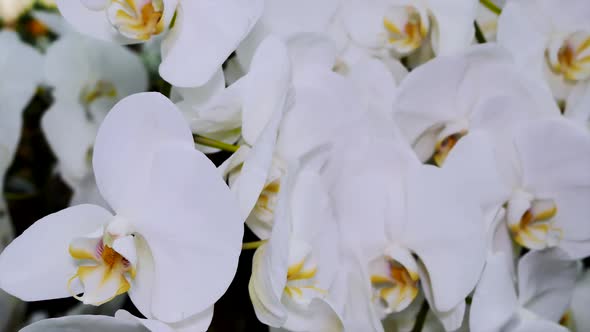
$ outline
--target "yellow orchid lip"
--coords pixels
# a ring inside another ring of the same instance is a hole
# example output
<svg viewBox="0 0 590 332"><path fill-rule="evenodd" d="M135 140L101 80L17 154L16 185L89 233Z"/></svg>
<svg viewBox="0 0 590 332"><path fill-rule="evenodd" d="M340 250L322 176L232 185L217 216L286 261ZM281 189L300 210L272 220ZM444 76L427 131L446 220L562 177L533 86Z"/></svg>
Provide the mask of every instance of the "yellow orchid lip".
<svg viewBox="0 0 590 332"><path fill-rule="evenodd" d="M71 295L86 304L99 305L109 301L115 297L128 291L130 286L127 276L131 279L135 279L135 268L131 265L129 261L111 247L103 242L102 238L96 241L93 251L90 251L86 244L92 239L84 239L80 241L73 241L69 247L69 254L80 264L75 275L68 280L68 289L71 289L71 284L74 280L78 279L84 287L84 293L81 297L76 294Z"/></svg>
<svg viewBox="0 0 590 332"><path fill-rule="evenodd" d="M374 300L378 300L380 304L384 307L386 313L391 313L398 312L406 308L415 298L418 294L418 286L419 276L417 272L408 269L392 259L385 258L389 269L387 274L374 274L369 277L374 290Z"/></svg>
<svg viewBox="0 0 590 332"><path fill-rule="evenodd" d="M300 261L289 266L287 273L287 282L284 289L285 294L294 299L300 298L300 299L304 297L304 290L310 290L316 293L324 294L327 292L320 288L316 287L314 279L318 269L316 265L312 264L306 267L306 260L305 258Z"/></svg>
<svg viewBox="0 0 590 332"><path fill-rule="evenodd" d="M547 247L549 239L550 233L555 232L559 234L561 230L553 225L553 218L558 214L557 205L551 200L532 200L530 208L525 211L520 219L517 223L510 223L509 228L513 236L515 242L524 247L531 249L542 249Z"/></svg>
<svg viewBox="0 0 590 332"><path fill-rule="evenodd" d="M88 105L92 103L98 99L103 97L114 98L117 96L117 92L116 88L114 84L110 82L102 80L99 80L94 83L83 87L80 94L80 100L83 105Z"/></svg>
<svg viewBox="0 0 590 332"><path fill-rule="evenodd" d="M109 17L112 24L121 34L129 38L145 41L150 39L154 35L160 34L165 29L163 18L163 4L161 0L148 1L144 4L140 6L136 4L136 0L112 0L111 6L114 8L110 13Z"/></svg>
<svg viewBox="0 0 590 332"><path fill-rule="evenodd" d="M405 22L396 24L393 20L387 17L383 17L383 25L387 33L387 40L390 46L400 53L409 53L417 49L422 45L428 34L428 26L417 10L411 6L405 6L400 10L403 10L405 18Z"/></svg>
<svg viewBox="0 0 590 332"><path fill-rule="evenodd" d="M433 154L432 158L434 162L438 167L442 166L448 155L454 146L456 145L460 138L461 138L467 134L467 131L462 131L450 135L437 142L435 146L435 150Z"/></svg>
<svg viewBox="0 0 590 332"><path fill-rule="evenodd" d="M556 50L547 49L546 53L546 57L549 67L555 74L563 76L564 79L571 82L576 82L586 80L590 78L590 34L583 32L575 32L564 39L560 47Z"/></svg>

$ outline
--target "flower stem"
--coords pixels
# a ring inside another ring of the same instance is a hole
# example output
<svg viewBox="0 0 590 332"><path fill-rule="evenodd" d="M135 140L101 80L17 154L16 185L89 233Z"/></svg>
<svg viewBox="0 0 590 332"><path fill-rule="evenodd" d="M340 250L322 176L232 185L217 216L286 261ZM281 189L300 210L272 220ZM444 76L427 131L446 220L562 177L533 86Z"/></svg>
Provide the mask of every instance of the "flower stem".
<svg viewBox="0 0 590 332"><path fill-rule="evenodd" d="M259 240L261 241L247 242L242 244L242 250L245 250L256 249L261 246L268 241L266 240Z"/></svg>
<svg viewBox="0 0 590 332"><path fill-rule="evenodd" d="M475 31L475 35L476 39L479 44L482 44L487 42L485 37L477 21L474 21Z"/></svg>
<svg viewBox="0 0 590 332"><path fill-rule="evenodd" d="M480 3L489 10L494 13L500 16L502 9L495 4L490 0L480 0Z"/></svg>
<svg viewBox="0 0 590 332"><path fill-rule="evenodd" d="M428 302L424 300L416 318L416 321L414 326L412 330L412 332L421 332L424 326L429 307Z"/></svg>
<svg viewBox="0 0 590 332"><path fill-rule="evenodd" d="M194 134L193 135L193 136L195 143L206 146L219 149L224 151L231 152L236 152L238 150L239 146L230 144L202 136Z"/></svg>

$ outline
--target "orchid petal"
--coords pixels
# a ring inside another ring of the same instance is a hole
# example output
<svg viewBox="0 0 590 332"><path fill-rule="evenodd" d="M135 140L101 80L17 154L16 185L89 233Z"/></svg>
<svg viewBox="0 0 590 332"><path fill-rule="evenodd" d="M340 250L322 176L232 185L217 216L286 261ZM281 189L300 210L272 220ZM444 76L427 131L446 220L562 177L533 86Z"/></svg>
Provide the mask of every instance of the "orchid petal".
<svg viewBox="0 0 590 332"><path fill-rule="evenodd" d="M127 321L138 322L150 331L155 332L203 332L207 331L213 316L213 307L211 307L203 312L185 319L177 323L167 324L160 321L149 319L142 319L134 316L124 310L120 310L115 313L116 318Z"/></svg>
<svg viewBox="0 0 590 332"><path fill-rule="evenodd" d="M456 185L453 178L442 176L439 169L429 166L425 166L410 172L407 189L407 221L405 234L402 238L408 248L415 252L425 266L430 280L433 294L434 306L438 311L449 311L460 303L475 286L484 265L486 250L484 222L479 202Z"/></svg>
<svg viewBox="0 0 590 332"><path fill-rule="evenodd" d="M156 152L153 158L143 210L135 222L136 231L145 238L153 256L155 277L153 285L152 312L157 319L170 323L177 322L207 309L226 291L236 271L243 233L243 225L239 215L237 202L215 167L206 157L191 146L172 142ZM179 266L178 261L192 263ZM179 287L179 285L194 285L190 287ZM167 227L162 228L162 222L166 222Z"/></svg>
<svg viewBox="0 0 590 332"><path fill-rule="evenodd" d="M134 41L119 34L110 23L105 12L101 10L97 11L88 8L82 1L60 0L56 0L57 6L61 14L67 22L73 26L76 30L83 34L106 41L114 41L123 44L133 43Z"/></svg>
<svg viewBox="0 0 590 332"><path fill-rule="evenodd" d="M488 256L486 266L474 294L470 311L470 330L474 332L495 331L499 331L512 317L516 312L518 304L511 273L506 263L506 259L503 253L499 253Z"/></svg>
<svg viewBox="0 0 590 332"><path fill-rule="evenodd" d="M175 24L162 44L163 52L163 60L160 66L160 75L175 86L184 87L191 87L203 85L212 77L214 73L237 47L252 28L262 13L263 1L255 0L246 2L238 0L229 0L211 1L200 0L196 1L180 1ZM192 55L196 54L196 58Z"/></svg>
<svg viewBox="0 0 590 332"><path fill-rule="evenodd" d="M546 197L555 200L558 210L556 218L556 225L562 229L565 239L578 241L590 239L590 227L585 223L579 221L582 216L590 216L590 206L585 203L590 197L590 152L590 135L584 130L567 121L560 118L541 121L529 125L515 137L515 144L519 154L523 170L523 186L539 197ZM552 133L549 138L546 133Z"/></svg>
<svg viewBox="0 0 590 332"><path fill-rule="evenodd" d="M77 316L68 316L57 318L47 319L39 321L20 330L26 332L60 332L64 331L75 332L100 332L107 331L130 332L144 332L155 331L148 329L136 322L122 320L112 317L96 315L81 315Z"/></svg>
<svg viewBox="0 0 590 332"><path fill-rule="evenodd" d="M291 67L286 45L281 41L274 37L269 37L261 43L254 56L247 78L248 82L244 87L244 96L242 116L243 121L242 130L242 135L245 141L252 145L259 137L276 112L282 112L288 105L288 97L291 81Z"/></svg>
<svg viewBox="0 0 590 332"><path fill-rule="evenodd" d="M157 93L139 93L121 100L108 114L98 132L94 147L93 164L98 188L105 199L116 212L128 218L132 218L143 211L142 198L146 192L151 166L155 151L163 145L174 142L191 148L194 146L192 134L182 115L172 103L162 95ZM125 186L120 185L125 182Z"/></svg>
<svg viewBox="0 0 590 332"><path fill-rule="evenodd" d="M570 260L557 249L546 251L532 251L523 256L520 260L518 266L518 286L519 300L521 305L545 319L553 321L559 321L569 305L570 299L572 295L578 271L578 266L576 262Z"/></svg>
<svg viewBox="0 0 590 332"><path fill-rule="evenodd" d="M477 10L478 2L471 0L429 0L429 7L435 19L438 32L435 50L436 55L447 55L461 52L465 49L472 43L474 36L474 30L473 23L477 15Z"/></svg>
<svg viewBox="0 0 590 332"><path fill-rule="evenodd" d="M91 172L91 168L89 159L89 155L94 141L96 129L87 119L83 107L78 102L64 99L58 99L46 112L42 117L41 124L44 133L53 151L60 161L60 165L61 171L66 177L80 181Z"/></svg>
<svg viewBox="0 0 590 332"><path fill-rule="evenodd" d="M112 216L106 209L93 205L78 205L47 216L39 220L13 241L0 255L0 288L26 301L32 301L67 297L79 293L81 289L79 284L72 282L72 290L68 289L68 280L76 274L76 266L68 251L68 246L73 239L90 233L109 222Z"/></svg>

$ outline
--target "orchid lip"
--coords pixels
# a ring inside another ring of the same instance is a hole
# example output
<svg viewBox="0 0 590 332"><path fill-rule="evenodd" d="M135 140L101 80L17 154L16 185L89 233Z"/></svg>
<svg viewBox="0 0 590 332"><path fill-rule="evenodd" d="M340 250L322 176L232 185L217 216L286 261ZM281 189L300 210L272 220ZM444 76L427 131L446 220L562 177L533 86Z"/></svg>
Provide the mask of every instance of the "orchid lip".
<svg viewBox="0 0 590 332"><path fill-rule="evenodd" d="M523 191L516 191L507 205L507 219L509 228L515 241L520 245L529 249L539 250L557 245L562 236L562 230L555 226L555 218L558 213L558 207L554 200L545 198L536 198L532 195Z"/></svg>
<svg viewBox="0 0 590 332"><path fill-rule="evenodd" d="M136 271L136 264L115 249L117 246L116 241L128 237L133 241L133 234L113 234L109 233L108 229L122 229L122 227L116 226L122 222L116 218L108 225L102 235L97 238L95 233L87 237L76 238L70 243L68 251L78 266L76 273L68 280L68 289L72 289L71 283L77 280L82 284L84 291L84 295L80 296L72 292L72 296L86 304L99 305L109 301L118 295L125 293L130 289L132 280L135 279Z"/></svg>
<svg viewBox="0 0 590 332"><path fill-rule="evenodd" d="M160 34L164 29L164 8L162 0L112 0L107 10L109 20L113 26L124 36L133 39L145 41L150 39L152 36Z"/></svg>
<svg viewBox="0 0 590 332"><path fill-rule="evenodd" d="M383 26L386 32L387 45L401 54L408 54L422 46L428 34L429 27L429 18L412 6L395 7L390 14L383 17Z"/></svg>
<svg viewBox="0 0 590 332"><path fill-rule="evenodd" d="M549 67L555 74L560 75L567 81L574 82L584 81L590 79L590 32L578 31L564 37L564 38L553 41L546 51L546 57Z"/></svg>
<svg viewBox="0 0 590 332"><path fill-rule="evenodd" d="M402 264L402 263L388 256L382 256L371 262L370 264L372 272L370 276L370 279L373 290L373 301L382 309L385 314L389 314L401 311L410 305L418 294L418 288L419 276L416 270L409 265L416 265L415 261L408 262L408 267Z"/></svg>

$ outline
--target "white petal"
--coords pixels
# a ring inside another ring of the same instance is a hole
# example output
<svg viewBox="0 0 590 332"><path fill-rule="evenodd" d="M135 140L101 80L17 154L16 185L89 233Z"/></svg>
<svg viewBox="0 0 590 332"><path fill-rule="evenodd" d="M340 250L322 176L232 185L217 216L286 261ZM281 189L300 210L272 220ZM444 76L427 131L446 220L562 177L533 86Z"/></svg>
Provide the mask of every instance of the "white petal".
<svg viewBox="0 0 590 332"><path fill-rule="evenodd" d="M475 286L484 265L486 250L484 222L480 203L461 188L456 186L455 180L442 174L440 169L429 166L425 166L410 173L407 187L407 224L403 240L406 246L416 253L427 269L433 291L434 305L438 311L449 311L460 303Z"/></svg>
<svg viewBox="0 0 590 332"><path fill-rule="evenodd" d="M288 172L282 180L276 209L275 209L272 232L269 241L257 249L254 256L252 268L252 274L249 284L249 293L258 319L265 324L276 327L283 326L287 318L287 311L281 300L287 280L287 276L289 260L290 242L292 228L290 214L289 203L293 182L292 173Z"/></svg>
<svg viewBox="0 0 590 332"><path fill-rule="evenodd" d="M105 9L109 2L108 0L80 0L86 7L92 10L100 10Z"/></svg>
<svg viewBox="0 0 590 332"><path fill-rule="evenodd" d="M79 293L80 289L74 282L71 292L68 289L68 280L76 273L76 267L73 260L68 251L69 243L76 237L83 236L106 224L113 217L110 213L101 207L90 205L78 205L47 216L39 220L13 241L0 255L0 287L6 291L24 300L29 301L68 297L75 293Z"/></svg>
<svg viewBox="0 0 590 332"><path fill-rule="evenodd" d="M81 104L74 100L58 99L46 112L43 116L41 121L41 125L46 138L49 143L52 150L58 159L60 166L60 170L67 178L81 181L92 171L89 158L96 132L96 128L93 124L89 122L85 111Z"/></svg>
<svg viewBox="0 0 590 332"><path fill-rule="evenodd" d="M580 331L584 331L590 329L590 318L587 314L586 308L590 305L590 273L587 269L578 280L577 280L570 307L571 316L574 326Z"/></svg>
<svg viewBox="0 0 590 332"><path fill-rule="evenodd" d="M456 307L449 311L445 312L439 312L434 309L432 310L440 321L446 331L454 331L458 330L461 326L465 324L466 306L466 302L460 302Z"/></svg>
<svg viewBox="0 0 590 332"><path fill-rule="evenodd" d="M385 46L385 37L383 23L383 19L385 12L385 5L374 1L366 1L354 0L344 2L341 11L342 20L350 38L356 43L360 44L364 48L375 49L380 48Z"/></svg>
<svg viewBox="0 0 590 332"><path fill-rule="evenodd" d="M281 302L282 290L280 287L286 285L286 273L288 266L288 254L287 250L282 250L284 255L281 260L281 266L272 266L270 261L272 258L268 245L266 244L257 249L254 255L252 266L252 274L249 284L249 292L251 301L258 319L266 325L278 327L283 326L287 318L287 314L286 309ZM274 248L276 258L279 249Z"/></svg>
<svg viewBox="0 0 590 332"><path fill-rule="evenodd" d="M498 43L511 52L515 58L516 63L539 82L544 82L543 72L543 68L546 64L544 48L546 47L546 36L547 30L550 26L539 13L531 13L524 10L521 2L508 2L504 8L498 22L498 28L497 37ZM533 23L536 18L544 22L540 26Z"/></svg>
<svg viewBox="0 0 590 332"><path fill-rule="evenodd" d="M93 159L93 164L98 187L103 197L116 212L130 218L139 213L143 208L142 198L146 192L151 166L155 151L164 144L175 142L191 147L194 145L192 135L182 115L168 99L159 93L141 93L123 99L109 112L98 132L95 143Z"/></svg>
<svg viewBox="0 0 590 332"><path fill-rule="evenodd" d="M439 55L447 55L462 52L471 44L474 37L474 30L473 23L476 17L478 2L471 0L429 0L429 7L436 21L438 36L432 36L437 39L435 52Z"/></svg>
<svg viewBox="0 0 590 332"><path fill-rule="evenodd" d="M237 187L231 189L237 194L240 207L240 212L244 222L256 203L263 189L272 165L273 154L274 154L279 124L282 116L282 110L275 110L274 114L250 150L244 162L238 179L238 183L232 184Z"/></svg>
<svg viewBox="0 0 590 332"><path fill-rule="evenodd" d="M474 294L470 311L470 330L474 332L495 331L500 331L516 312L517 306L517 299L512 277L503 253L488 256L486 266Z"/></svg>
<svg viewBox="0 0 590 332"><path fill-rule="evenodd" d="M395 95L397 87L394 78L385 65L381 61L371 58L367 58L359 61L352 66L348 76L352 80L357 84L362 96L370 111L380 112L385 116L390 117L393 109Z"/></svg>
<svg viewBox="0 0 590 332"><path fill-rule="evenodd" d="M60 0L56 0L57 6L61 14L69 24L79 32L88 36L107 41L114 41L120 43L130 43L134 41L120 35L112 26L109 21L105 11L94 11L85 6L82 1Z"/></svg>
<svg viewBox="0 0 590 332"><path fill-rule="evenodd" d="M321 331L338 332L343 330L342 323L333 308L326 302L320 299L314 298L305 310L292 310L290 311L284 326L286 329L294 331Z"/></svg>
<svg viewBox="0 0 590 332"><path fill-rule="evenodd" d="M497 163L494 152L494 147L490 137L484 132L476 130L461 138L451 151L448 156L443 166L443 170L452 177L459 180L462 189L476 196L476 200L480 203L485 213L496 211L509 198L512 188L507 186L503 181L497 168Z"/></svg>
<svg viewBox="0 0 590 332"><path fill-rule="evenodd" d="M467 69L467 64L465 60L460 58L443 58L435 59L426 64L419 67L411 72L401 83L398 91L397 100L394 116L408 141L413 144L417 138L433 125L456 119L462 116L466 112L457 107L453 98L461 83ZM426 91L428 98L424 97ZM443 80L443 84L439 79Z"/></svg>
<svg viewBox="0 0 590 332"><path fill-rule="evenodd" d="M269 37L261 43L254 56L243 92L242 135L245 141L251 145L257 140L276 112L282 113L286 106L289 91L291 83L291 66L286 46L280 39L273 37Z"/></svg>
<svg viewBox="0 0 590 332"><path fill-rule="evenodd" d="M140 234L135 234L135 245L138 261L139 263L135 266L136 278L130 281L131 286L128 292L129 297L137 309L145 316L149 318L153 317L152 308L152 298L155 281L154 259L150 249L144 238Z"/></svg>
<svg viewBox="0 0 590 332"><path fill-rule="evenodd" d="M213 307L211 307L203 312L176 323L168 324L155 320L138 318L132 315L128 312L124 310L120 310L116 312L115 317L122 320L138 322L140 323L152 332L203 332L207 331L213 316Z"/></svg>
<svg viewBox="0 0 590 332"><path fill-rule="evenodd" d="M577 262L569 260L565 255L557 250L550 250L548 251L531 251L521 258L518 265L518 278L519 302L527 309L548 320L555 321L559 321L569 305L570 299L572 295L578 271L578 267Z"/></svg>
<svg viewBox="0 0 590 332"><path fill-rule="evenodd" d="M371 301L372 295L371 284L369 278L369 274L365 266L356 256L348 253L347 261L344 265L343 271L348 277L347 283L345 283L345 289L339 290L346 293L343 315L345 331L360 331L383 332L384 328L375 311Z"/></svg>
<svg viewBox="0 0 590 332"><path fill-rule="evenodd" d="M59 318L47 319L39 321L20 330L26 332L60 332L64 331L75 332L102 332L107 331L130 332L149 332L150 330L136 322L122 320L112 317L96 315L82 315L78 316L68 316Z"/></svg>
<svg viewBox="0 0 590 332"><path fill-rule="evenodd" d="M293 68L293 74L297 75L309 67L331 70L335 64L336 60L337 52L336 48L332 41L324 35L312 33L301 33L293 36L286 41L289 50L289 54Z"/></svg>
<svg viewBox="0 0 590 332"><path fill-rule="evenodd" d="M237 202L212 162L191 146L180 144L171 144L167 147L161 148L155 155L149 175L150 180L146 189L148 193L142 213L134 221L139 233L144 237L153 255L155 276L153 288L152 313L156 318L169 323L179 321L209 308L225 292L235 273L240 252L243 233L243 224L239 214Z"/></svg>
<svg viewBox="0 0 590 332"><path fill-rule="evenodd" d="M200 0L196 1L180 1L175 24L163 44L163 60L160 66L160 75L166 80L176 86L183 87L199 86L205 84L222 64L237 47L240 42L250 31L258 19L262 12L263 1L253 0L247 2L236 0L225 0L215 1Z"/></svg>
<svg viewBox="0 0 590 332"><path fill-rule="evenodd" d="M556 226L562 229L564 238L577 241L590 239L590 226L580 221L590 215L590 205L582 203L590 197L590 145L590 136L585 129L580 128L565 120L559 118L550 120L539 121L528 125L515 137L515 143L521 161L523 172L523 185L535 195L544 198L554 199L558 209L556 220ZM551 133L550 138L546 133Z"/></svg>
<svg viewBox="0 0 590 332"><path fill-rule="evenodd" d="M518 332L566 332L571 331L565 327L560 325L557 323L546 320L524 320L516 327L511 331Z"/></svg>

